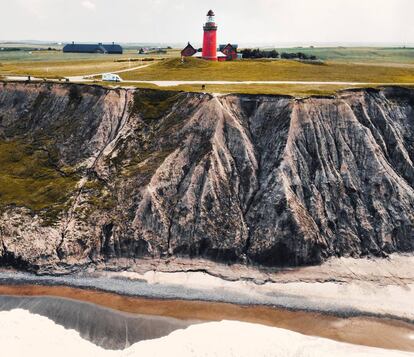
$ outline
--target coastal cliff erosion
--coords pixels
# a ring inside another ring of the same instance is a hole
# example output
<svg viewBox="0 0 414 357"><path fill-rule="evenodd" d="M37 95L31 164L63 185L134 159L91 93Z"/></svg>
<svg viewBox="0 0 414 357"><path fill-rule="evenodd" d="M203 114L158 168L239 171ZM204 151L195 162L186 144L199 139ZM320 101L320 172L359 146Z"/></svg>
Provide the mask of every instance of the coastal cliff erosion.
<svg viewBox="0 0 414 357"><path fill-rule="evenodd" d="M0 264L29 270L66 269L123 259L174 257L205 258L228 263L237 262L270 266L317 264L333 256L384 256L396 252L412 252L414 248L414 90L394 87L343 91L332 97L312 97L301 99L280 96L242 95L213 96L208 94L161 91L142 89L106 89L101 87L70 84L0 82Z"/></svg>

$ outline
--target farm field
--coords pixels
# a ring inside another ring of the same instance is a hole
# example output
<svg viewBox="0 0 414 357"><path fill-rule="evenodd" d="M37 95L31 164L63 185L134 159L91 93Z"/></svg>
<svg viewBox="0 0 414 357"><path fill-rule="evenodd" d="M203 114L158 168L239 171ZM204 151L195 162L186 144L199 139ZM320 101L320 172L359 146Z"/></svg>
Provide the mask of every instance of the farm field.
<svg viewBox="0 0 414 357"><path fill-rule="evenodd" d="M166 54L162 54L152 53L141 55L137 53L137 50L133 49L125 49L123 54L110 55L89 53L63 53L61 47L54 50L47 50L47 48L33 51L26 49L26 46L19 45L19 50L13 51L9 51L7 46L3 47L0 43L0 62L7 62L5 63L13 62L17 63L24 62L55 62L66 61L89 60L116 61L121 59L125 59L164 58L179 57L179 49L174 49L168 50Z"/></svg>
<svg viewBox="0 0 414 357"><path fill-rule="evenodd" d="M60 78L70 76L74 76L85 75L126 69L131 65L135 66L140 65L135 63L131 64L123 62L117 62L105 60L78 60L74 61L61 61L55 62L53 61L43 62L8 63L0 65L0 75L5 76L32 76L44 78Z"/></svg>
<svg viewBox="0 0 414 357"><path fill-rule="evenodd" d="M302 48L276 49L280 52L301 52L316 55L323 63L302 62L293 60L246 60L217 63L188 58L182 63L179 57L179 49L169 50L167 54L138 55L135 50L126 50L123 55L77 54L66 54L59 51L0 51L0 77L29 75L40 78L55 79L66 77L85 76L99 73L120 71L145 65L149 66L120 74L123 80L122 86L146 87L157 88L153 83L134 83L134 81L264 81L343 82L364 83L364 87L385 84L414 84L414 48L338 48ZM287 94L304 96L314 94L327 95L344 88L355 87L348 84L253 84L236 83L232 84L208 84L204 90L200 84L183 84L162 89L214 92L218 93ZM100 78L95 76L96 81L100 84Z"/></svg>
<svg viewBox="0 0 414 357"><path fill-rule="evenodd" d="M78 76L127 69L149 63L148 60L158 60L163 58L176 57L177 51L171 51L166 54L161 55L157 54L141 55L132 50L124 51L124 54L118 55L64 53L60 51L46 51L0 51L0 76L15 75L28 75L45 78L55 78L71 76Z"/></svg>

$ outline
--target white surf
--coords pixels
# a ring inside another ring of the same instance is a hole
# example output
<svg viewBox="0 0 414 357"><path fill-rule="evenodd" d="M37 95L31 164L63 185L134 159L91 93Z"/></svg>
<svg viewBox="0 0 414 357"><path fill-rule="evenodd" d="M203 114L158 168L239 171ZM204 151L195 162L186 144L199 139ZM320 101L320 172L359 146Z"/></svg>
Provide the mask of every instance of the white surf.
<svg viewBox="0 0 414 357"><path fill-rule="evenodd" d="M307 336L287 330L255 324L232 321L211 322L191 326L186 329L178 330L163 338L139 342L122 351L111 351L105 350L81 338L75 330L66 330L61 326L44 317L32 314L25 310L17 309L16 310L0 312L0 341L2 356L15 357L53 357L57 356L66 357L99 357L141 357L170 356L191 357L195 356L210 357L214 356L261 357L276 356L280 357L369 356L414 356L414 353L402 352L342 343L322 338Z"/></svg>

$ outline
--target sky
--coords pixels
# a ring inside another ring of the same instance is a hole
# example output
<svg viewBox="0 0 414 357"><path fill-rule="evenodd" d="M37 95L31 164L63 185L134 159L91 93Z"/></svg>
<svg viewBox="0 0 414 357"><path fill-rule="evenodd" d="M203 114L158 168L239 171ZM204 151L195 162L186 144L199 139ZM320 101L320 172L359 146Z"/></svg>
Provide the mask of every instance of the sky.
<svg viewBox="0 0 414 357"><path fill-rule="evenodd" d="M15 40L78 41L86 42L90 41L131 43L185 43L189 41L198 45L202 40L202 27L207 12L211 7L215 12L218 25L218 39L220 43L279 44L291 43L307 45L322 43L383 43L407 45L414 44L414 0L13 0L12 0L0 0L1 17L0 26L0 41Z"/></svg>

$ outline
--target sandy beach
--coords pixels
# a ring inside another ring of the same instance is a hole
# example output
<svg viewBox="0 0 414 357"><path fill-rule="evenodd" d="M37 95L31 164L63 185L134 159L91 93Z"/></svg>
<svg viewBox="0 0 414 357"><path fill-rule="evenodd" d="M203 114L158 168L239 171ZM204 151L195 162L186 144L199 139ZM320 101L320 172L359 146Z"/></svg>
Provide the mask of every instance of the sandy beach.
<svg viewBox="0 0 414 357"><path fill-rule="evenodd" d="M0 296L53 297L92 304L117 312L182 321L182 327L197 323L220 321L237 321L288 330L310 336L315 336L358 345L414 352L414 274L411 269L414 258L410 256L393 256L388 259L361 259L343 258L329 261L321 266L276 270L257 269L240 266L229 266L198 261L189 262L184 260L136 262L136 266L128 269L95 269L67 275L38 275L10 270L0 270ZM171 329L180 328L179 323L173 322Z"/></svg>

